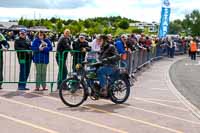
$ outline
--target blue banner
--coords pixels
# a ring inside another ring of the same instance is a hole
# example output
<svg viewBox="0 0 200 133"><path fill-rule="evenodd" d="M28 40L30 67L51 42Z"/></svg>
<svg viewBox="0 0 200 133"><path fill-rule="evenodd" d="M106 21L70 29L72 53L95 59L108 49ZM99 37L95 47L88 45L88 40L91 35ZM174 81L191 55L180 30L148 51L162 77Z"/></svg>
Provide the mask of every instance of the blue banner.
<svg viewBox="0 0 200 133"><path fill-rule="evenodd" d="M169 0L164 0L163 3L161 14L160 28L159 31L159 38L161 38L166 37L166 36L168 32L170 20L170 16L171 12L170 4Z"/></svg>

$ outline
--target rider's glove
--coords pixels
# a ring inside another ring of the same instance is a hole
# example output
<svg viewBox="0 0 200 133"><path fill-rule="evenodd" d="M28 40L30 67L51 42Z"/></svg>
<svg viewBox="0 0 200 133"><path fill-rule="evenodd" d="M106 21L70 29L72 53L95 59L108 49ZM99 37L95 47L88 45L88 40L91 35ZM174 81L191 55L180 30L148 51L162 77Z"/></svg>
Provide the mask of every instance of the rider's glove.
<svg viewBox="0 0 200 133"><path fill-rule="evenodd" d="M108 59L106 58L102 60L102 63L107 63L108 61Z"/></svg>

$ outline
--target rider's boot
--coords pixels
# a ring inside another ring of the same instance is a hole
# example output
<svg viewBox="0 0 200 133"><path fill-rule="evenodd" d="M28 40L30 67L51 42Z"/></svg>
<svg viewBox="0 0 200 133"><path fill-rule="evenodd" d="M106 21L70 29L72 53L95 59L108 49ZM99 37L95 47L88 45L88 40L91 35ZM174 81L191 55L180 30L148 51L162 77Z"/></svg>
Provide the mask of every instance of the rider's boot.
<svg viewBox="0 0 200 133"><path fill-rule="evenodd" d="M104 88L101 88L100 94L104 96L105 97L109 96L108 95L108 92L106 87L102 87Z"/></svg>

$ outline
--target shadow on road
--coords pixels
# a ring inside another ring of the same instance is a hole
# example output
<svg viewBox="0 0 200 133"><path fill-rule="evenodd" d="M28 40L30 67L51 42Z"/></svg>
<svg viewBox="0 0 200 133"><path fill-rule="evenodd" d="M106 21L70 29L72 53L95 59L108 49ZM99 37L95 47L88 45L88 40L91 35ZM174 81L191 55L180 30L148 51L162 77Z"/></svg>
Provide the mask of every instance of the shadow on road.
<svg viewBox="0 0 200 133"><path fill-rule="evenodd" d="M2 95L3 97L11 99L12 98L18 96L23 96L25 98L33 98L42 97L37 95L36 95L22 91L16 91L12 92L5 92L7 93ZM43 95L43 92L39 92L40 95Z"/></svg>
<svg viewBox="0 0 200 133"><path fill-rule="evenodd" d="M66 107L62 108L58 108L57 110L62 111L71 111L82 112L86 112L101 113L109 113L107 112L112 113L118 113L118 111L116 110L122 109L127 107L119 105L114 104L110 104L98 105L98 101L97 104L86 104L86 105L74 108Z"/></svg>

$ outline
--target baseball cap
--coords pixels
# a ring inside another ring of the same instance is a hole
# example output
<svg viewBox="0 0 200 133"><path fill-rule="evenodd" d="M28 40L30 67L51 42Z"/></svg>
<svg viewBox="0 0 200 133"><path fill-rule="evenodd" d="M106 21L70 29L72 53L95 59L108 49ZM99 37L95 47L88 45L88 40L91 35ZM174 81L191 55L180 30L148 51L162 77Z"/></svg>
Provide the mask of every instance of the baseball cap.
<svg viewBox="0 0 200 133"><path fill-rule="evenodd" d="M79 36L79 38L85 38L85 34L81 33Z"/></svg>
<svg viewBox="0 0 200 133"><path fill-rule="evenodd" d="M26 33L26 29L22 29L21 28L20 33Z"/></svg>

